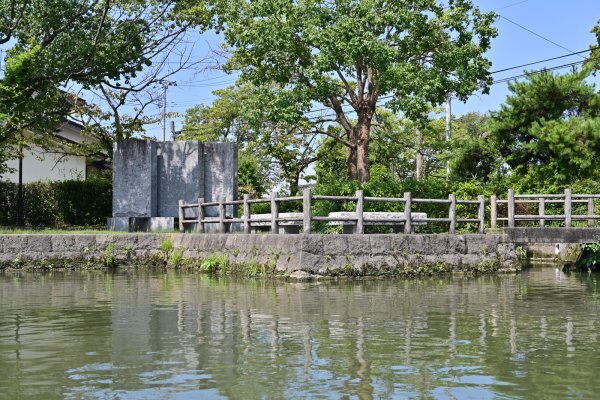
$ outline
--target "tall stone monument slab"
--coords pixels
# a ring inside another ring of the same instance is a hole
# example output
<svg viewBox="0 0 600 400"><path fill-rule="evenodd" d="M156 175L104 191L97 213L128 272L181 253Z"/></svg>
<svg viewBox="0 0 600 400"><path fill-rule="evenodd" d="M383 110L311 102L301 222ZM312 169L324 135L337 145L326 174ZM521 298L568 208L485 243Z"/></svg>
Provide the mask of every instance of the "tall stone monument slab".
<svg viewBox="0 0 600 400"><path fill-rule="evenodd" d="M233 200L237 199L237 171L238 167L237 146L232 143L205 143L196 141L157 142L138 140L128 140L115 144L113 163L113 218L109 219L109 230L174 230L174 221L178 216L178 201L183 200L187 203L195 203L201 197L208 201ZM208 207L205 216L218 216L218 209ZM227 211L228 215L233 215L233 207L228 207Z"/></svg>
<svg viewBox="0 0 600 400"><path fill-rule="evenodd" d="M113 217L150 217L157 216L157 180L156 157L156 144L150 141L134 140L129 140L114 145L113 154Z"/></svg>
<svg viewBox="0 0 600 400"><path fill-rule="evenodd" d="M183 141L179 142L167 142L157 143L157 150L158 186L157 190L158 198L158 217L178 217L178 200L183 200L187 203L197 202L198 198L204 197L204 186L205 164L203 160L204 147L202 142L194 141Z"/></svg>

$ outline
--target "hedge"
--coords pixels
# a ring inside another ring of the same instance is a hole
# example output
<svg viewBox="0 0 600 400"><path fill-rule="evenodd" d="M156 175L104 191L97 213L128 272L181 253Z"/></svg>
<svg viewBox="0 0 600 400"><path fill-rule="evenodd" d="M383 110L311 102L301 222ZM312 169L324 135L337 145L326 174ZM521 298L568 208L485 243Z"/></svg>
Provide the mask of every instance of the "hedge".
<svg viewBox="0 0 600 400"><path fill-rule="evenodd" d="M84 181L36 182L23 184L24 200L25 225L32 227L102 226L106 224L106 218L112 215L112 183L106 179L92 179ZM17 204L18 184L0 181L0 226L15 226L17 219Z"/></svg>

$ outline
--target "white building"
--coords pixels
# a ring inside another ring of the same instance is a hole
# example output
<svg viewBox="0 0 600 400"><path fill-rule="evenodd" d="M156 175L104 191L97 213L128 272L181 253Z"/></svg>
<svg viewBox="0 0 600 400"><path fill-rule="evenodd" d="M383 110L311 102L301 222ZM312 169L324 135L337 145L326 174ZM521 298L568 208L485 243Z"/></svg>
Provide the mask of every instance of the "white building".
<svg viewBox="0 0 600 400"><path fill-rule="evenodd" d="M59 150L44 149L38 146L32 146L32 148L24 150L23 167L23 184L42 180L43 181L84 180L88 176L88 171L91 166L89 161L84 156L66 155ZM63 142L75 144L91 140L89 137L85 137L81 133L83 127L81 125L71 121L66 121L59 128L55 134L58 143ZM7 166L15 171L3 174L0 179L16 183L18 182L18 174L19 160L15 159L7 162Z"/></svg>

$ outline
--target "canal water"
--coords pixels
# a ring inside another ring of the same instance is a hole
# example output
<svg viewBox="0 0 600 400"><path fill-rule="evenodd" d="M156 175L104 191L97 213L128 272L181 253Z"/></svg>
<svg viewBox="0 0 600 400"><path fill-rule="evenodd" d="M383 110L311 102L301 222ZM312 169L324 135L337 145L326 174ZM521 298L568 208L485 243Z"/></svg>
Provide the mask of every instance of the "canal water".
<svg viewBox="0 0 600 400"><path fill-rule="evenodd" d="M538 268L516 275L467 278L451 277L422 279L327 283L293 283L220 279L201 274L128 272L113 273L89 272L13 273L0 274L0 398L5 399L297 399L301 398L350 399L537 399L598 398L600 391L600 348L598 336L600 328L600 293L597 275L581 274L566 275L554 268Z"/></svg>

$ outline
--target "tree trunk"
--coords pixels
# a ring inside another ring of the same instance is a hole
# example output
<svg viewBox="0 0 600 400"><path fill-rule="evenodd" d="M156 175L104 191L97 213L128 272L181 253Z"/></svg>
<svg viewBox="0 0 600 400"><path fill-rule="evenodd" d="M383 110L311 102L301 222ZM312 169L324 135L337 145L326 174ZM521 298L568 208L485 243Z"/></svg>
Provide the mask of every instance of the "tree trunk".
<svg viewBox="0 0 600 400"><path fill-rule="evenodd" d="M370 172L368 156L370 133L370 125L369 121L361 120L359 117L359 122L354 126L351 132L346 132L347 134L348 142L355 147L346 147L346 156L348 179L353 180L357 180L363 183L368 182L370 178Z"/></svg>
<svg viewBox="0 0 600 400"><path fill-rule="evenodd" d="M300 173L295 173L292 178L288 180L289 190L289 195L291 196L295 196L298 194L299 190L299 185Z"/></svg>
<svg viewBox="0 0 600 400"><path fill-rule="evenodd" d="M415 177L417 181L421 181L423 179L424 173L424 162L423 155L420 150L417 150L416 157L416 170Z"/></svg>
<svg viewBox="0 0 600 400"><path fill-rule="evenodd" d="M421 132L419 128L416 129L416 164L415 179L420 182L424 176L424 159L422 151L423 144L423 140Z"/></svg>
<svg viewBox="0 0 600 400"><path fill-rule="evenodd" d="M357 127L359 131L359 134L357 146L357 166L358 180L363 183L370 181L370 172L368 156L369 146L369 133L370 129L369 125L366 123Z"/></svg>
<svg viewBox="0 0 600 400"><path fill-rule="evenodd" d="M18 183L17 206L17 226L21 227L25 225L24 222L24 207L23 184L23 163L22 148L20 157L19 155L18 174Z"/></svg>
<svg viewBox="0 0 600 400"><path fill-rule="evenodd" d="M347 171L347 175L349 180L358 180L357 159L357 149L350 147L346 147L346 155ZM350 137L349 143L356 143L351 138L354 134L352 133L348 135Z"/></svg>

